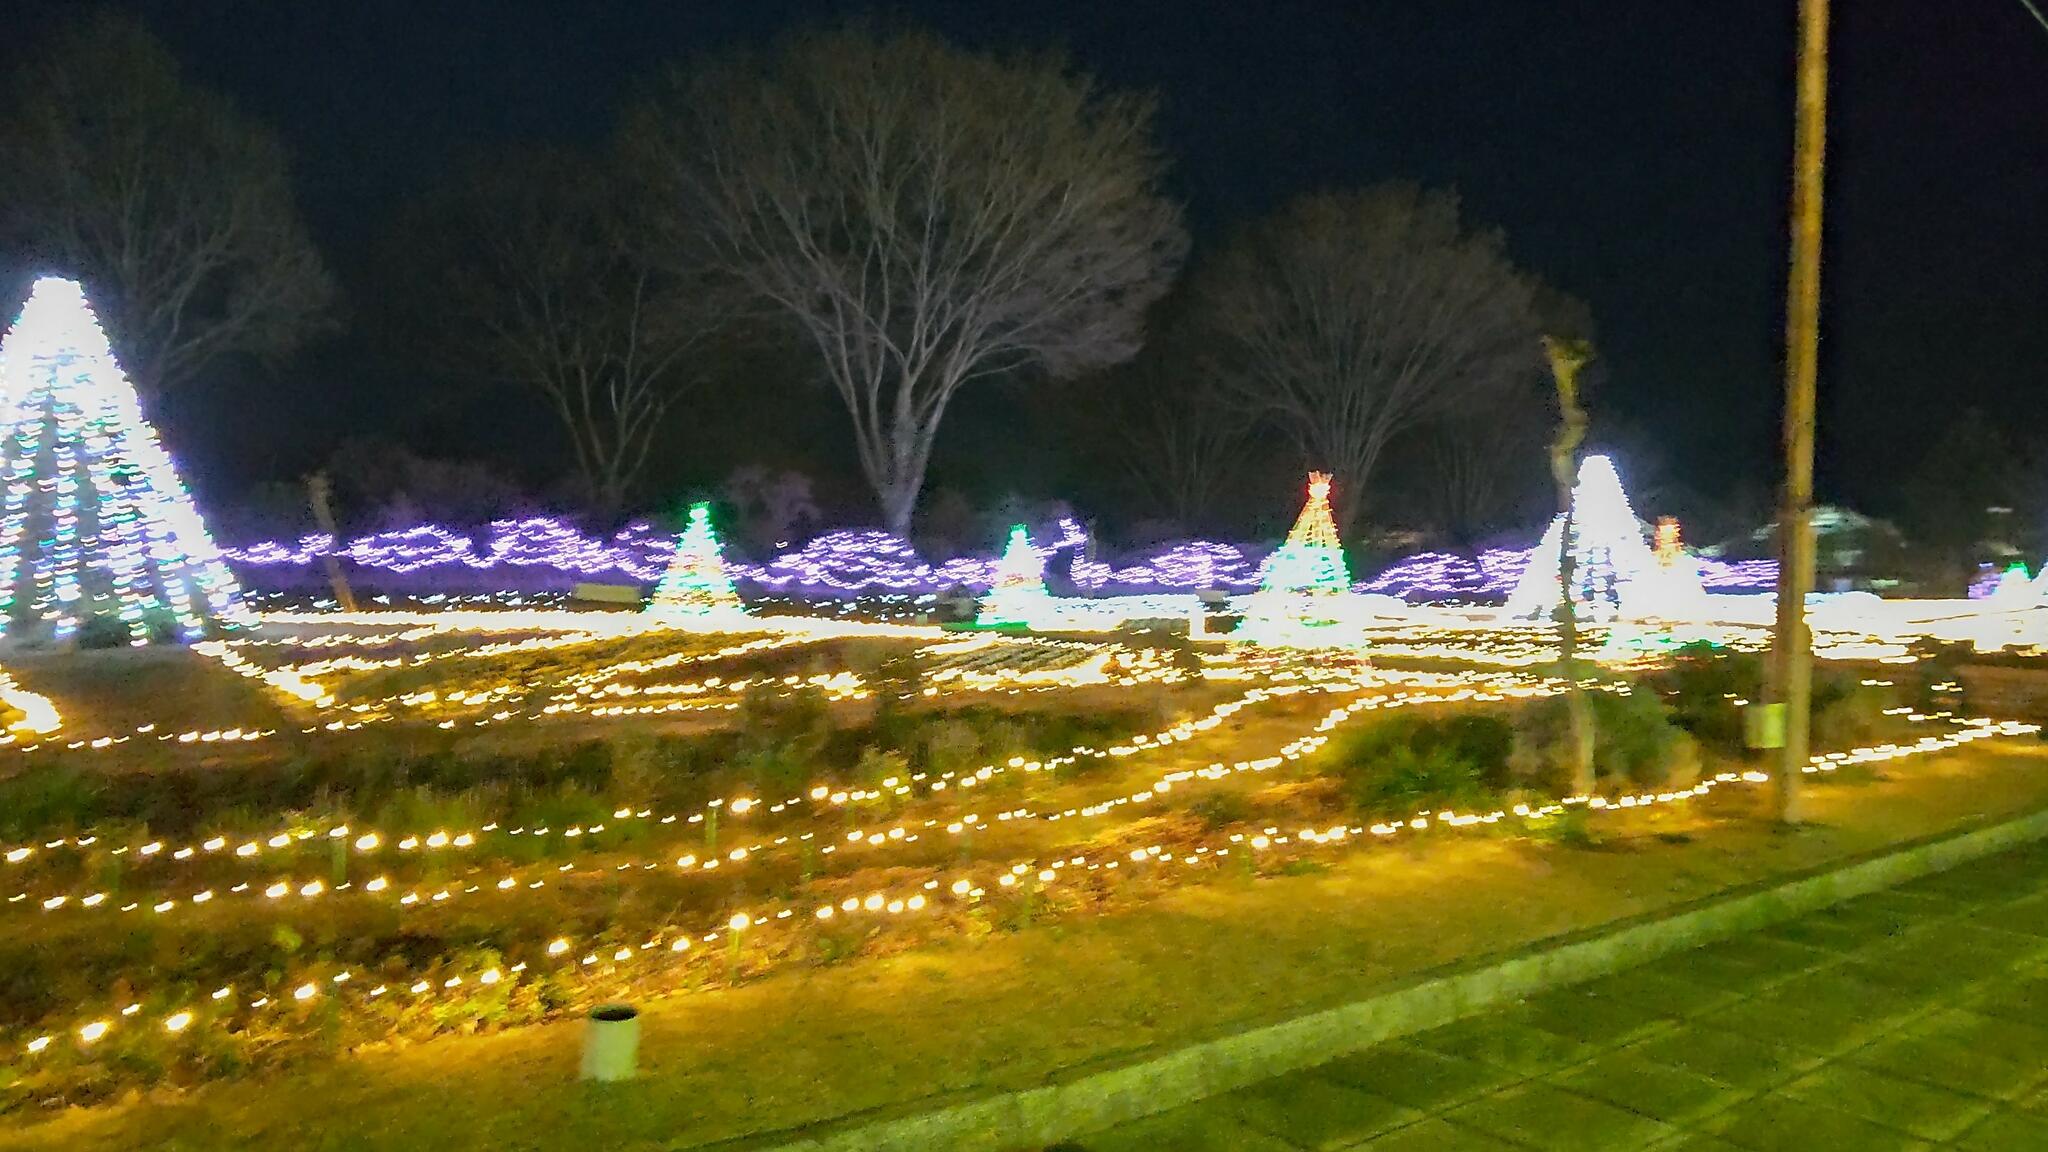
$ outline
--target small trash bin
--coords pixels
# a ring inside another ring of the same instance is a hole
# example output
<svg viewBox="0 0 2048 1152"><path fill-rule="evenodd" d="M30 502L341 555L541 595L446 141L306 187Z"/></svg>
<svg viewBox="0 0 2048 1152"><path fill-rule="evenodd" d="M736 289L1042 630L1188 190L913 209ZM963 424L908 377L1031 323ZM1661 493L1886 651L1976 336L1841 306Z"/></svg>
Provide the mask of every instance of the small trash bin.
<svg viewBox="0 0 2048 1152"><path fill-rule="evenodd" d="M631 1079L635 1076L639 1027L637 1009L625 1004L608 1004L592 1009L587 1018L580 1074L581 1080L607 1082Z"/></svg>
<svg viewBox="0 0 2048 1152"><path fill-rule="evenodd" d="M1787 706L1782 703L1752 703L1744 710L1745 732L1745 742L1751 750L1770 750L1784 747L1786 739Z"/></svg>

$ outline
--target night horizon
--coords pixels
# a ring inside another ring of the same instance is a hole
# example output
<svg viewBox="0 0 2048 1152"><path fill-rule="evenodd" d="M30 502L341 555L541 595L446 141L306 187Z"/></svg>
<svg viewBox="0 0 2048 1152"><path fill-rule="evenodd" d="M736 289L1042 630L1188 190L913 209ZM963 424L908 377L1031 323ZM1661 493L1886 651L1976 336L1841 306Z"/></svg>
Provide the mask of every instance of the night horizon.
<svg viewBox="0 0 2048 1152"><path fill-rule="evenodd" d="M1494 6L1292 5L1257 16L1198 9L1161 22L1143 4L1109 10L899 5L878 18L842 5L786 4L715 13L618 4L573 20L548 4L499 5L425 18L374 5L342 12L142 3L122 5L164 38L188 73L282 133L307 226L340 280L343 326L274 369L223 362L212 394L182 399L163 418L204 485L238 491L257 480L293 480L349 436L393 436L420 451L495 464L539 491L559 453L540 406L484 404L413 349L382 312L391 283L379 264L399 215L445 172L474 156L531 140L594 144L663 69L737 47L763 48L794 27L858 19L931 30L992 51L1056 49L1111 88L1156 93L1168 191L1187 205L1194 267L1243 224L1297 194L1399 178L1457 191L1473 226L1501 228L1515 261L1590 306L1600 355L1592 434L1680 509L1775 484L1790 126L1791 13L1778 4L1710 15L1592 4L1562 15ZM2048 168L2048 129L2017 111L2048 65L2048 38L2018 3L1969 5L1935 16L1916 4L1861 5L1837 15L1821 377L1820 496L1884 516L1901 512L1895 484L1958 411L1979 407L2035 450L2025 425L2043 413L2041 284L2048 281L2048 242L2025 220ZM1060 412L1085 382L969 391L939 444L932 481L986 500L1011 490L1129 521L1066 443ZM663 482L702 490L754 458L852 480L843 434L828 410L781 427L713 412L717 436L672 432ZM437 396L424 424L395 435L377 413L428 380ZM735 367L800 397L809 369L778 355ZM1939 379L1943 417L1904 414L1927 381ZM1287 467L1264 482L1270 496L1285 495ZM32 33L12 39L5 58L33 49ZM31 32L70 9L43 8Z"/></svg>

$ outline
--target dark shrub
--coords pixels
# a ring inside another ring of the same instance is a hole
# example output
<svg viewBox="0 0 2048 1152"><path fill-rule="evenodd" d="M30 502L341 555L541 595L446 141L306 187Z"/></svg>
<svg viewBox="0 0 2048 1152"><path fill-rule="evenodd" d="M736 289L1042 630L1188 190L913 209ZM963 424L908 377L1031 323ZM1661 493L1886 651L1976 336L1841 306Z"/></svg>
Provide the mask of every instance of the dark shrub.
<svg viewBox="0 0 2048 1152"><path fill-rule="evenodd" d="M1335 771L1343 781L1345 794L1363 814L1404 816L1430 809L1474 807L1506 784L1514 731L1504 719L1482 714L1460 714L1434 719L1399 714L1339 739L1331 751Z"/></svg>
<svg viewBox="0 0 2048 1152"><path fill-rule="evenodd" d="M1672 668L1644 681L1662 696L1673 722L1711 752L1736 758L1746 754L1743 705L1762 701L1765 692L1763 658L1756 654L1724 652L1702 642L1678 649ZM1861 684L1862 672L1822 666L1815 670L1811 700L1811 741L1816 750L1846 749L1870 742L1878 733L1886 700L1878 690Z"/></svg>
<svg viewBox="0 0 2048 1152"><path fill-rule="evenodd" d="M38 763L0 782L0 832L14 839L86 826L100 817L109 781L105 775L78 769L66 760L52 758Z"/></svg>
<svg viewBox="0 0 2048 1152"><path fill-rule="evenodd" d="M1741 755L1745 746L1744 720L1738 700L1754 702L1762 699L1764 663L1758 654L1725 653L1703 642L1685 645L1675 653L1673 667L1647 682L1664 696L1672 722L1692 735L1701 745L1723 755Z"/></svg>
<svg viewBox="0 0 2048 1152"><path fill-rule="evenodd" d="M1640 690L1625 694L1599 692L1589 693L1595 728L1594 769L1600 788L1635 789L1690 785L1696 779L1699 768L1697 746L1687 733L1673 724L1661 701L1651 692ZM1568 708L1565 698L1556 697L1528 706L1521 711L1511 759L1518 782L1553 796L1571 791L1572 744Z"/></svg>
<svg viewBox="0 0 2048 1152"><path fill-rule="evenodd" d="M1813 687L1811 745L1814 749L1824 751L1844 750L1871 743L1877 738L1884 720L1883 712L1888 702L1878 689L1861 685L1859 678L1848 675L1835 675L1819 679Z"/></svg>
<svg viewBox="0 0 2048 1152"><path fill-rule="evenodd" d="M1205 829L1212 832L1250 819L1251 807L1243 795L1236 792L1215 792L1203 796L1189 805L1189 812L1201 821Z"/></svg>
<svg viewBox="0 0 2048 1152"><path fill-rule="evenodd" d="M779 800L794 794L819 773L821 755L834 735L824 694L808 687L782 694L775 687L765 685L749 691L741 701L737 758L760 796Z"/></svg>

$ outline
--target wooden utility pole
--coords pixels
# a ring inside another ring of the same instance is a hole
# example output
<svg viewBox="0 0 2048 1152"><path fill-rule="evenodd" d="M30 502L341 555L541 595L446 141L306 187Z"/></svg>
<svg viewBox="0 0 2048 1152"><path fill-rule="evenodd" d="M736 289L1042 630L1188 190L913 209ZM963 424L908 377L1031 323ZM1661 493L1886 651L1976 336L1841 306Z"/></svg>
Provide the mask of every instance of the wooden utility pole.
<svg viewBox="0 0 2048 1152"><path fill-rule="evenodd" d="M1572 789L1579 795L1590 795L1597 784L1593 759L1596 737L1590 705L1584 694L1577 665L1577 627L1575 597L1574 500L1578 455L1589 421L1579 400L1578 373L1592 357L1592 348L1584 341L1545 337L1543 343L1557 388L1561 420L1550 450L1550 462L1563 517L1558 564L1560 601L1556 610L1560 631L1560 661L1568 683L1567 704L1572 743Z"/></svg>
<svg viewBox="0 0 2048 1152"><path fill-rule="evenodd" d="M1786 340L1786 395L1783 436L1787 464L1780 524L1780 565L1773 667L1777 701L1784 709L1784 737L1777 776L1778 819L1795 825L1802 820L1800 793L1809 750L1811 654L1804 602L1814 583L1815 550L1811 522L1820 297L1828 0L1801 0Z"/></svg>

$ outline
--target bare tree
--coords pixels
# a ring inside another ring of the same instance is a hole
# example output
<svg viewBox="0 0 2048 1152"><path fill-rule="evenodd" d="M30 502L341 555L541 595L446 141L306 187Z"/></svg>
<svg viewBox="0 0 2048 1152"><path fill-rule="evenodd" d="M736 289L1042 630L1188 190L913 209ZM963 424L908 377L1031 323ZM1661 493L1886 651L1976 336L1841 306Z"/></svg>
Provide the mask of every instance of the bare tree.
<svg viewBox="0 0 2048 1152"><path fill-rule="evenodd" d="M164 46L133 19L104 11L64 29L12 76L11 95L0 124L0 236L33 261L83 279L131 378L150 396L173 391L218 357L237 352L273 358L289 351L320 326L333 302L334 288L298 217L283 150L273 132L243 116L224 97L187 81Z"/></svg>
<svg viewBox="0 0 2048 1152"><path fill-rule="evenodd" d="M1524 395L1502 396L1510 402L1484 412L1463 412L1424 423L1398 458L1402 492L1412 498L1429 525L1454 545L1471 546L1485 530L1501 527L1540 484L1543 458L1541 429L1547 417Z"/></svg>
<svg viewBox="0 0 2048 1152"><path fill-rule="evenodd" d="M688 280L657 269L643 257L644 239L618 191L616 172L603 157L545 151L475 167L464 173L423 211L411 234L420 239L414 258L438 269L428 306L445 360L455 369L493 383L533 389L552 407L571 443L577 474L598 514L608 517L620 511L643 470L665 417L694 381L683 359L713 327L716 311Z"/></svg>
<svg viewBox="0 0 2048 1152"><path fill-rule="evenodd" d="M1114 443L1108 446L1140 498L1187 530L1215 516L1218 503L1242 474L1242 453L1251 431L1240 412L1198 379L1190 383L1178 369L1178 358L1170 362L1148 353L1132 365L1121 385L1123 402L1114 413Z"/></svg>
<svg viewBox="0 0 2048 1152"><path fill-rule="evenodd" d="M1307 196L1240 234L1199 271L1193 286L1196 322L1206 329L1215 349L1210 370L1225 393L1290 436L1308 463L1335 473L1340 527L1353 528L1366 502L1375 468L1389 444L1424 421L1455 410L1484 413L1491 394L1528 389L1541 372L1533 282L1508 263L1498 234L1464 229L1456 195L1392 183L1354 192Z"/></svg>
<svg viewBox="0 0 2048 1152"><path fill-rule="evenodd" d="M1549 387L1537 372L1485 389L1482 395L1448 407L1427 418L1394 446L1395 489L1448 543L1469 548L1485 532L1519 520L1529 512L1528 501L1541 495L1547 452ZM1590 309L1578 299L1538 283L1532 306L1543 332L1590 342L1595 327ZM1577 384L1582 395L1604 376L1598 361L1581 367ZM1631 471L1631 494L1639 492Z"/></svg>
<svg viewBox="0 0 2048 1152"><path fill-rule="evenodd" d="M1164 163L1150 139L1151 105L1144 99L1106 94L1053 58L1002 59L962 51L922 33L886 38L850 31L800 37L767 58L741 58L682 76L640 112L634 130L651 188L677 211L669 233L675 252L696 247L798 326L815 345L853 423L859 459L891 529L907 531L939 426L955 392L972 381L1029 371L1060 377L1126 359L1139 348L1145 307L1163 292L1185 253L1178 209L1156 191Z"/></svg>
<svg viewBox="0 0 2048 1152"><path fill-rule="evenodd" d="M806 532L822 520L822 515L813 497L810 478L798 471L773 469L760 465L746 465L734 470L725 481L724 497L735 508L745 541L758 553L789 546L792 538Z"/></svg>

